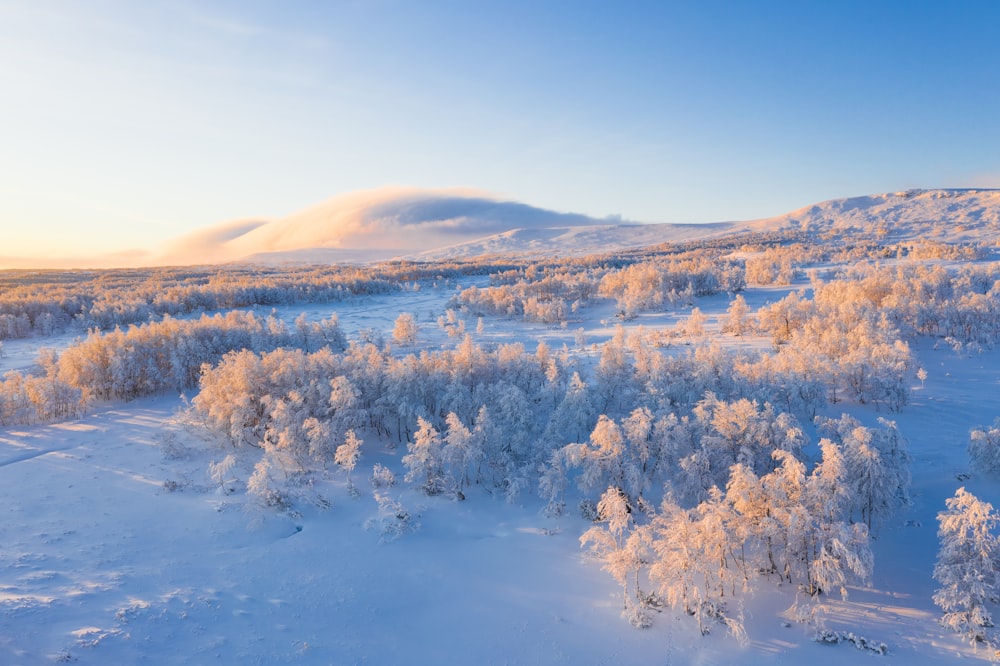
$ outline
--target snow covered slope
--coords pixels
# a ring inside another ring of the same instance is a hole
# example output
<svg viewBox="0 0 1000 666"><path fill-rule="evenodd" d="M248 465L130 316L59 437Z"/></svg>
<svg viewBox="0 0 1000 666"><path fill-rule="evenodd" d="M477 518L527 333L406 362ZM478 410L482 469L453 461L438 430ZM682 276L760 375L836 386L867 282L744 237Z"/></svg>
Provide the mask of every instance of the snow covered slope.
<svg viewBox="0 0 1000 666"><path fill-rule="evenodd" d="M918 190L830 200L772 218L745 222L722 222L711 224L598 225L583 227L536 229L517 229L473 241L414 254L413 259L433 260L462 257L466 258L489 254L518 255L581 255L641 247L662 243L706 239L736 233L757 232L808 231L833 238L847 233L856 239L861 236L888 241L911 240L933 240L945 242L977 242L994 239L1000 234L1000 190L945 189L941 190Z"/></svg>
<svg viewBox="0 0 1000 666"><path fill-rule="evenodd" d="M890 240L922 239L949 242L969 242L995 239L1000 231L1000 189L936 189L932 190L915 190L831 200L813 205L776 217L749 223L748 229L774 231L787 229L808 230L818 233L862 233Z"/></svg>
<svg viewBox="0 0 1000 666"><path fill-rule="evenodd" d="M234 262L268 263L363 263L400 257L427 261L473 257L491 254L542 256L574 256L636 248L663 243L711 238L733 233L803 230L835 237L842 234L888 241L919 239L952 242L992 241L1000 232L1000 190L980 189L917 190L829 200L772 218L751 221L704 224L642 224L543 209L469 189L384 188L341 195L285 218L237 220L214 225L170 240L158 248L93 257L0 257L0 268L113 267L214 264Z"/></svg>
<svg viewBox="0 0 1000 666"><path fill-rule="evenodd" d="M158 264L218 263L231 261L286 262L375 261L398 257L429 261L492 255L581 255L642 247L661 243L705 239L733 233L799 230L831 235L848 234L887 240L925 239L953 242L982 241L1000 234L1000 190L947 189L909 191L830 200L769 219L708 224L615 224L581 215L554 212L468 190L432 190L385 188L340 196L296 214L273 221L227 223L174 240L150 262Z"/></svg>
<svg viewBox="0 0 1000 666"><path fill-rule="evenodd" d="M446 190L424 190L412 188L383 188L342 195L285 218L239 227L230 223L184 236L172 242L154 259L154 263L192 263L240 260L267 261L310 261L329 256L355 261L376 260L452 245L516 229L546 229L550 227L587 227L600 221L581 215L554 212L511 201L503 201L476 191L460 189Z"/></svg>
<svg viewBox="0 0 1000 666"><path fill-rule="evenodd" d="M549 256L577 256L650 246L663 243L701 239L719 236L738 230L740 226L729 223L706 224L599 225L567 227L553 227L542 229L516 229L482 239L412 254L409 258L426 261L465 258L488 255Z"/></svg>

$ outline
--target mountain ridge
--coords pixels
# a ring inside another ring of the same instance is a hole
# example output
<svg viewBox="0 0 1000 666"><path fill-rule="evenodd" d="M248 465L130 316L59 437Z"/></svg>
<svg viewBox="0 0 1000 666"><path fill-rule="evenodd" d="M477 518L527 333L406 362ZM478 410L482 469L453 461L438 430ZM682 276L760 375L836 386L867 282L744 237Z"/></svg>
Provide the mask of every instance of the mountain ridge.
<svg viewBox="0 0 1000 666"><path fill-rule="evenodd" d="M847 234L882 241L918 240L951 243L991 242L1000 237L1000 189L984 188L918 189L826 200L769 218L700 224L631 222L616 216L601 218L540 208L473 189L424 189L408 187L387 187L343 194L282 218L236 220L208 226L171 239L151 251L139 250L86 259L0 257L0 268L39 268L75 266L80 268L245 263L366 263L397 258L424 261L466 259L486 255L576 256L720 237L730 233L800 231L818 234Z"/></svg>
<svg viewBox="0 0 1000 666"><path fill-rule="evenodd" d="M496 198L474 190L426 190L384 188L335 198L299 213L263 225L226 242L215 251L230 255L227 260L268 262L309 261L326 258L355 261L401 258L426 261L471 258L488 254L577 255L637 248L667 242L691 241L745 231L807 230L817 233L849 233L896 240L916 239L972 243L1000 233L1000 190L980 188L948 188L911 190L826 200L771 218L739 222L643 224L557 212Z"/></svg>

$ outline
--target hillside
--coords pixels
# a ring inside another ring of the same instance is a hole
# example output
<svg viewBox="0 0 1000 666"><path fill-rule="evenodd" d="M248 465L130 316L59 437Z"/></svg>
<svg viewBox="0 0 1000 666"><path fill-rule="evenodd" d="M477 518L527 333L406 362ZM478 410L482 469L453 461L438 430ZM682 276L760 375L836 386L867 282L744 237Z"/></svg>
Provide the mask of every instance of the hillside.
<svg viewBox="0 0 1000 666"><path fill-rule="evenodd" d="M884 240L929 240L952 243L979 242L995 239L1000 233L1000 189L932 189L928 190L915 190L831 200L810 206L776 217L749 223L750 227L759 230L774 230L789 229L808 230L818 234L831 233L861 234Z"/></svg>
<svg viewBox="0 0 1000 666"><path fill-rule="evenodd" d="M1000 189L951 189L917 190L830 200L768 219L697 224L667 223L642 223L553 211L467 189L436 190L388 187L336 196L327 201L282 218L236 220L213 225L165 241L158 246L99 256L45 257L0 256L0 269L99 268L150 266L183 266L237 262L276 265L282 264L365 263L401 258L426 261L466 259L488 255L551 256L578 256L753 232L795 231L883 241L989 242L1000 233Z"/></svg>
<svg viewBox="0 0 1000 666"><path fill-rule="evenodd" d="M555 226L585 227L599 222L582 215L558 213L515 202L501 200L469 190L420 190L412 188L384 188L339 196L290 216L249 226L233 234L223 233L232 226L226 225L182 237L170 242L155 259L155 263L187 263L241 260L266 261L312 261L316 258L336 256L355 261L373 261L452 245L515 229L545 229Z"/></svg>
<svg viewBox="0 0 1000 666"><path fill-rule="evenodd" d="M574 256L628 249L663 243L698 240L745 232L806 231L816 234L849 234L856 240L863 236L881 240L929 240L945 242L981 242L1000 233L1000 191L964 189L921 190L830 200L769 219L708 224L655 224L613 223L580 215L559 213L466 191L441 191L388 188L338 197L294 215L272 221L222 225L171 241L153 263L215 263L227 261L279 262L376 261L397 257L433 261L489 255Z"/></svg>

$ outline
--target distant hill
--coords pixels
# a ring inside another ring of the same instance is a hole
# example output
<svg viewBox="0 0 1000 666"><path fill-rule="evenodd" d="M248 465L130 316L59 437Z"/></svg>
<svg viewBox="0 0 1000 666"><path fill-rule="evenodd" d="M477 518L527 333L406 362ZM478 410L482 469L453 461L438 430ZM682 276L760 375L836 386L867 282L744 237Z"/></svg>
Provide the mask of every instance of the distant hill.
<svg viewBox="0 0 1000 666"><path fill-rule="evenodd" d="M153 258L158 263L194 263L242 260L281 261L379 260L452 246L515 230L537 231L556 227L583 228L608 222L577 214L555 212L516 202L500 200L471 190L424 190L408 188L384 188L339 196L311 208L281 219L251 224L228 223L184 236L173 241Z"/></svg>
<svg viewBox="0 0 1000 666"><path fill-rule="evenodd" d="M751 221L704 224L641 224L548 210L470 190L431 190L411 188L384 188L341 195L285 218L244 220L223 223L181 236L154 250L78 260L50 258L41 263L25 258L0 257L0 266L9 267L183 265L240 262L362 263L399 257L429 261L491 255L575 256L643 247L661 243L716 238L733 232L799 230L834 240L840 235L884 241L925 240L948 242L994 242L1000 238L1000 189L948 189L916 190L830 200L772 218Z"/></svg>
<svg viewBox="0 0 1000 666"><path fill-rule="evenodd" d="M721 236L735 232L797 230L836 236L840 234L863 235L882 240L926 239L952 242L989 240L1000 234L1000 190L966 189L918 190L831 200L765 220L703 224L635 224L551 211L466 190L428 190L387 188L343 195L279 220L222 224L175 240L155 257L156 263L209 263L233 261L284 262L372 261L398 257L425 260L464 258L490 254L577 255Z"/></svg>
<svg viewBox="0 0 1000 666"><path fill-rule="evenodd" d="M863 234L890 240L935 240L953 243L988 241L1000 238L1000 189L934 189L930 190L916 190L832 200L816 204L776 217L749 223L749 227L756 230L797 229L829 234L844 233Z"/></svg>
<svg viewBox="0 0 1000 666"><path fill-rule="evenodd" d="M831 200L813 205L772 218L743 222L724 222L707 224L592 225L587 227L552 227L545 229L517 229L461 244L429 250L415 254L414 258L430 260L491 254L573 255L603 252L653 245L660 243L706 239L744 232L804 231L832 239L848 235L857 240L863 237L881 241L931 240L952 243L994 241L1000 239L1000 190L968 189L938 189L934 190L918 190Z"/></svg>

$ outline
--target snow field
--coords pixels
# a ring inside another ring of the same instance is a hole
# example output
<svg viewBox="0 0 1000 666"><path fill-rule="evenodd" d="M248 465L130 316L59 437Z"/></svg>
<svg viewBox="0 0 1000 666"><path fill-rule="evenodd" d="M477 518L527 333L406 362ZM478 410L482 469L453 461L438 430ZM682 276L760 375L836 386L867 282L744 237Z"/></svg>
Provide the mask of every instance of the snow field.
<svg viewBox="0 0 1000 666"><path fill-rule="evenodd" d="M847 602L831 596L818 606L792 588L760 580L742 601L749 644L743 647L717 626L708 637L699 636L693 620L673 608L654 615L654 627L638 632L621 619L620 588L579 547L578 536L592 525L573 512L556 520L542 516L543 501L526 494L514 506L477 488L463 501L424 495L402 483L405 448L368 437L353 479L360 496L349 495L341 470L333 469L316 490L332 507L297 506L297 515L261 510L241 490L228 494L211 481L206 468L228 451L206 447L174 423L180 400L172 396L101 405L80 420L41 426L14 426L0 430L0 619L0 663L80 663L517 663L754 663L758 662L835 664L861 657L852 644L826 645L812 641L817 627L854 633L888 645L887 663L928 663L989 656L938 625L932 571L938 547L936 515L960 485L997 505L998 482L970 469L965 449L970 428L993 422L1000 404L1000 352L961 354L921 339L914 347L917 363L929 372L925 382L912 381L910 404L897 414L849 403L829 405L822 414L834 418L847 411L869 426L881 415L896 422L913 458L912 508L886 522L871 545L877 559L871 588L851 587ZM466 328L478 343L522 341L530 351L543 338L554 351L565 345L586 363L597 363L597 346L614 336L616 326L670 327L685 319L687 311L648 314L620 323L611 304L592 307L565 328L486 317L482 335L468 319ZM369 329L389 338L398 313L412 310L420 327L416 349L435 349L458 342L436 323L454 290L443 287L363 299L334 307L349 338ZM367 525L379 514L367 477L376 461L392 469L401 483L386 491L405 506L421 527L392 541ZM24 367L38 340L7 341L0 370ZM697 300L713 336L729 299L722 295ZM750 289L745 296L752 309L783 298L788 288ZM768 340L726 338L724 344L766 347ZM253 467L241 460L234 473L244 483ZM306 311L310 319L324 319L331 310L316 306ZM809 456L817 458L815 430L804 424L810 436ZM667 351L683 352L693 340L678 339ZM278 311L289 322L304 310L290 307ZM164 432L174 432L175 446L164 446ZM577 346L578 327L584 327L585 348Z"/></svg>

